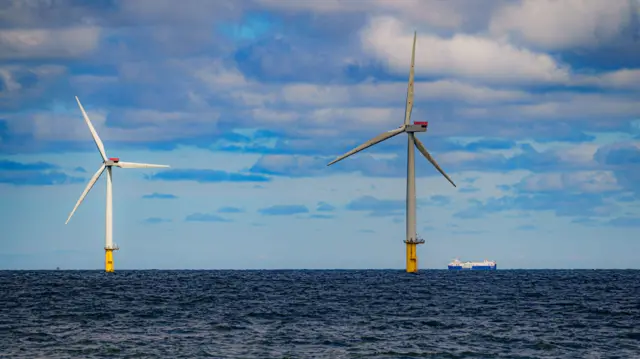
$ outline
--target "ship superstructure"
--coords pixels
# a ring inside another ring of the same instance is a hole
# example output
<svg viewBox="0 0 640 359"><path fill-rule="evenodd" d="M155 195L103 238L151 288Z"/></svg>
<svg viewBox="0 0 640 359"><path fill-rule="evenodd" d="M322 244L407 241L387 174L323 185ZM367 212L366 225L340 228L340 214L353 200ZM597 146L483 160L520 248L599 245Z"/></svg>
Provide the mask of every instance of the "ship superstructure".
<svg viewBox="0 0 640 359"><path fill-rule="evenodd" d="M471 262L473 261L462 262L456 259L448 264L448 269L451 270L497 270L497 264L495 261L491 261L485 260L481 262Z"/></svg>

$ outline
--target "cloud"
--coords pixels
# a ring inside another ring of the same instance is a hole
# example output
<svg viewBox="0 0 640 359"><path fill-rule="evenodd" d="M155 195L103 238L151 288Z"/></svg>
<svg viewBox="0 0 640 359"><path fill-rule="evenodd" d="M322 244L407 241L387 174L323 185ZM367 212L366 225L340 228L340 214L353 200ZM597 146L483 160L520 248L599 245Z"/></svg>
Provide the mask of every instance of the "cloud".
<svg viewBox="0 0 640 359"><path fill-rule="evenodd" d="M339 85L290 84L283 87L282 92L283 99L287 104L304 106L312 108L319 106L345 107L355 102L361 106L396 106L400 94L406 91L407 81L394 81L392 82L367 82L359 84ZM494 89L489 87L468 84L457 80L437 80L435 81L419 81L415 83L415 100L422 102L446 101L450 102L461 101L465 103L482 105L502 103L515 103L531 99L531 95L523 91Z"/></svg>
<svg viewBox="0 0 640 359"><path fill-rule="evenodd" d="M515 185L516 190L527 192L557 192L561 191L568 192L595 193L619 191L621 189L613 173L604 171L576 171L578 172L536 174L525 177L521 182Z"/></svg>
<svg viewBox="0 0 640 359"><path fill-rule="evenodd" d="M575 85L581 85L597 87L608 89L631 90L636 90L640 89L640 70L638 69L623 68L621 69L590 76L586 75L582 76L577 76L574 80Z"/></svg>
<svg viewBox="0 0 640 359"><path fill-rule="evenodd" d="M636 217L620 217L609 220L606 224L610 226L621 227L640 227L640 218Z"/></svg>
<svg viewBox="0 0 640 359"><path fill-rule="evenodd" d="M56 165L40 161L35 163L22 163L10 160L0 160L0 170L7 171L36 171L57 169L60 168Z"/></svg>
<svg viewBox="0 0 640 359"><path fill-rule="evenodd" d="M493 139L487 138L472 142L462 146L462 149L473 152L483 150L505 150L512 149L516 147L516 142L511 140L499 139Z"/></svg>
<svg viewBox="0 0 640 359"><path fill-rule="evenodd" d="M166 223L173 222L171 221L173 220L164 218L156 217L149 217L144 220L145 223L150 224L157 224Z"/></svg>
<svg viewBox="0 0 640 359"><path fill-rule="evenodd" d="M416 72L422 75L439 75L458 76L487 82L504 83L514 82L527 83L563 83L569 80L570 72L566 65L557 63L551 56L543 53L536 53L524 48L518 48L506 42L472 35L457 34L449 38L442 38L427 34L418 36L416 48ZM372 18L369 24L362 31L361 40L364 50L388 64L395 71L406 73L410 61L413 31L405 27L401 21L392 17L382 16Z"/></svg>
<svg viewBox="0 0 640 359"><path fill-rule="evenodd" d="M154 192L155 193L143 195L142 198L145 199L174 199L178 198L178 197L172 194L166 194Z"/></svg>
<svg viewBox="0 0 640 359"><path fill-rule="evenodd" d="M610 145L600 147L594 155L594 158L598 163L612 171L615 176L615 181L622 187L633 191L638 194L640 193L640 142L631 142L629 143L621 143Z"/></svg>
<svg viewBox="0 0 640 359"><path fill-rule="evenodd" d="M231 173L217 170L197 169L176 169L164 171L151 175L144 175L148 180L171 181L194 181L199 183L222 182L269 182L270 178L265 176L254 174Z"/></svg>
<svg viewBox="0 0 640 359"><path fill-rule="evenodd" d="M466 150L455 150L442 153L431 152L444 171L450 174L466 171L501 172L524 170L535 172L545 172L575 170L594 170L598 164L592 159L599 146L594 144L584 144L571 147L561 146L538 150L528 144L519 145L514 154L508 155L488 151L484 152L473 152ZM337 173L360 173L364 176L375 177L406 177L406 159L399 155L391 158L375 158L368 151L374 150L367 150L335 164L328 169L326 165L333 157L328 157L293 155L264 155L249 169L252 173L276 176L299 177L330 175ZM417 152L416 157L416 176L442 176ZM464 145L451 144L441 146L449 149L466 148L473 148L485 145L482 140Z"/></svg>
<svg viewBox="0 0 640 359"><path fill-rule="evenodd" d="M438 206L443 206L447 205L451 203L451 198L446 196L440 195L435 195L430 197L428 202L427 203Z"/></svg>
<svg viewBox="0 0 640 359"><path fill-rule="evenodd" d="M85 26L83 27L52 29L10 29L0 30L0 60L28 60L36 58L73 58L85 55L96 49L99 40L100 30L96 27Z"/></svg>
<svg viewBox="0 0 640 359"><path fill-rule="evenodd" d="M537 96L537 99L528 103L518 104L508 104L498 107L467 107L458 111L458 115L470 120L483 121L483 125L492 127L498 117L497 123L504 123L504 118L509 118L511 123L517 123L522 128L503 128L498 133L494 132L492 136L522 136L524 130L535 131L529 135L536 135L541 138L544 133L546 137L557 138L558 134L547 133L547 131L562 131L562 137L575 136L580 132L589 131L611 131L620 130L627 126L629 121L640 114L640 106L635 100L636 94L624 93L613 94L597 93L562 92L554 91ZM545 123L552 120L553 124Z"/></svg>
<svg viewBox="0 0 640 359"><path fill-rule="evenodd" d="M0 98L0 109L8 110L9 109L18 110L23 109L29 105L37 107L42 107L42 102L38 105L35 101L50 94L49 89L58 84L58 80L67 73L67 69L63 66L50 64L36 65L31 66L13 63L7 64L3 64L0 58L0 92L2 95Z"/></svg>
<svg viewBox="0 0 640 359"><path fill-rule="evenodd" d="M263 215L268 216L281 216L300 214L304 213L308 213L309 211L306 206L302 205L275 205L270 207L259 209L258 212Z"/></svg>
<svg viewBox="0 0 640 359"><path fill-rule="evenodd" d="M212 20L237 19L237 16L242 14L242 8L237 1L222 0L214 2L204 0L192 0L189 4L179 7L175 7L171 0L138 0L134 2L126 1L118 1L118 8L121 12L120 16L125 17L132 22L157 25L168 24L175 25L179 24L184 26L195 23L203 23L207 24Z"/></svg>
<svg viewBox="0 0 640 359"><path fill-rule="evenodd" d="M616 166L634 166L640 165L640 142L635 142L631 143L623 143L610 146L606 146L599 148L595 154L596 159L602 164Z"/></svg>
<svg viewBox="0 0 640 359"><path fill-rule="evenodd" d="M592 226L594 227L600 225L599 221L596 219L588 217L577 217L579 218L575 218L570 222L586 226Z"/></svg>
<svg viewBox="0 0 640 359"><path fill-rule="evenodd" d="M219 209L218 210L219 213L230 213L228 214L235 213L243 213L244 211L243 209L235 207L227 206L229 207L222 207Z"/></svg>
<svg viewBox="0 0 640 359"><path fill-rule="evenodd" d="M487 233L487 231L481 230L455 230L450 232L453 234L460 235L478 235L482 234Z"/></svg>
<svg viewBox="0 0 640 359"><path fill-rule="evenodd" d="M84 178L70 176L64 173L57 171L41 172L21 171L19 172L4 172L0 173L0 183L5 183L20 186L43 186L56 185L80 183L84 182Z"/></svg>
<svg viewBox="0 0 640 359"><path fill-rule="evenodd" d="M467 208L457 212L453 216L457 218L466 219L482 218L492 214L511 211L515 212L524 211L545 211L550 212L560 217L605 217L610 215L616 208L607 200L607 196L603 194L593 193L572 193L559 192L553 193L518 194L513 196L491 197L485 201L471 200Z"/></svg>
<svg viewBox="0 0 640 359"><path fill-rule="evenodd" d="M545 0L524 0L505 6L495 13L489 25L490 32L498 36L503 35L509 35L541 48L554 50L563 49L594 47L613 40L624 33L624 29L631 24L634 12L638 12L639 3L632 1L621 1L605 2L597 0L565 0L561 1Z"/></svg>
<svg viewBox="0 0 640 359"><path fill-rule="evenodd" d="M332 219L336 217L334 215L318 214L313 214L309 216L309 218L314 219Z"/></svg>
<svg viewBox="0 0 640 359"><path fill-rule="evenodd" d="M480 191L480 189L475 187L464 187L457 190L461 193L475 193Z"/></svg>
<svg viewBox="0 0 640 359"><path fill-rule="evenodd" d="M316 209L317 211L322 212L331 212L335 210L335 207L330 204L320 201L322 202L318 202Z"/></svg>
<svg viewBox="0 0 640 359"><path fill-rule="evenodd" d="M271 175L277 175L295 177L299 177L317 175L323 172L326 172L326 164L324 160L318 157L279 155L264 155L248 170L252 173Z"/></svg>
<svg viewBox="0 0 640 359"><path fill-rule="evenodd" d="M539 228L538 227L533 225L521 225L516 228L516 229L522 231L534 231Z"/></svg>
<svg viewBox="0 0 640 359"><path fill-rule="evenodd" d="M194 213L185 217L185 221L188 222L232 222L232 220L225 218L215 214L198 213Z"/></svg>
<svg viewBox="0 0 640 359"><path fill-rule="evenodd" d="M360 211L369 212L367 216L374 217L400 216L405 214L406 206L406 201L402 200L393 200L379 199L372 196L363 196L349 202L345 208L351 211Z"/></svg>
<svg viewBox="0 0 640 359"><path fill-rule="evenodd" d="M400 1L372 0L365 3L354 1L310 1L306 2L267 0L257 0L258 3L268 9L273 9L284 12L288 15L309 13L328 22L337 18L346 18L350 20L346 23L356 22L357 26L362 25L357 21L370 16L391 15L405 19L409 23L428 27L432 29L445 29L450 30L474 28L487 21L490 14L502 1L495 1L479 4L462 0L451 0L447 1L433 0L408 0ZM343 30L345 20L337 23L332 23L333 26L340 25L338 29Z"/></svg>
<svg viewBox="0 0 640 359"><path fill-rule="evenodd" d="M84 178L67 175L63 172L58 170L59 166L45 162L25 163L8 160L0 160L0 183L11 184L17 186L47 186L54 185L71 184L84 182Z"/></svg>

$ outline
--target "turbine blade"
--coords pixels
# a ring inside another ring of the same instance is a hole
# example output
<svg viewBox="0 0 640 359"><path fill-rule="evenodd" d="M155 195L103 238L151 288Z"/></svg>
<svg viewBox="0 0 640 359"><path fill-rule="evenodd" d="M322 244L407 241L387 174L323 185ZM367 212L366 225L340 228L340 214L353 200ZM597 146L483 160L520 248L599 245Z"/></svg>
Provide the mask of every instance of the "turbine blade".
<svg viewBox="0 0 640 359"><path fill-rule="evenodd" d="M424 156L442 175L455 187L457 187L456 185L451 179L442 169L431 155L427 150L422 143L418 138L414 136L415 142L415 144L418 149Z"/></svg>
<svg viewBox="0 0 640 359"><path fill-rule="evenodd" d="M359 146L355 148L343 155L337 158L333 161L328 164L327 167L345 158L361 151L367 148L397 135L401 133L405 130L404 126L397 129L385 132L379 135Z"/></svg>
<svg viewBox="0 0 640 359"><path fill-rule="evenodd" d="M113 165L117 166L121 168L168 168L171 166L167 165L147 164L142 163L124 162L118 162Z"/></svg>
<svg viewBox="0 0 640 359"><path fill-rule="evenodd" d="M406 103L405 118L404 122L406 126L410 124L410 119L412 111L414 99L414 85L415 63L415 55L416 37L418 33L414 32L413 46L412 51L411 63L410 68L410 72L408 84L407 97Z"/></svg>
<svg viewBox="0 0 640 359"><path fill-rule="evenodd" d="M75 97L80 108L84 118L90 130L95 143L103 159L103 161L107 161L107 157L104 146L96 131L91 122L80 101L76 95Z"/></svg>
<svg viewBox="0 0 640 359"><path fill-rule="evenodd" d="M67 224L83 200L94 185L98 179L105 169L106 167L103 163L100 168L98 170L93 176L86 187L76 204L69 216L65 224Z"/></svg>

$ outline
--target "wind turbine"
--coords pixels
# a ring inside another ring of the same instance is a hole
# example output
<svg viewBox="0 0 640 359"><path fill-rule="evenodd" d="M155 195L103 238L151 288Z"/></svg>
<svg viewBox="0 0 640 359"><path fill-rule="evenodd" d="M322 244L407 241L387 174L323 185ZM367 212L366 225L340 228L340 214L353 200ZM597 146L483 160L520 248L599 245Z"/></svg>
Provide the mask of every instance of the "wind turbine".
<svg viewBox="0 0 640 359"><path fill-rule="evenodd" d="M410 123L410 119L413 106L414 90L414 71L416 35L414 31L413 46L406 104L404 124L398 128L390 131L385 132L379 135L330 162L327 167L365 149L395 136L401 133L407 133L408 137L407 144L407 179L406 202L406 238L404 242L406 243L406 271L412 273L418 272L418 267L416 249L417 244L424 244L424 239L417 238L416 231L416 205L415 182L415 158L414 145L434 167L456 188L455 184L437 163L422 143L415 135L416 132L426 132L428 124L428 122L418 122Z"/></svg>
<svg viewBox="0 0 640 359"><path fill-rule="evenodd" d="M119 158L108 158L106 154L104 146L102 142L77 96L75 98L86 122L101 156L103 162L100 167L91 179L70 214L65 224L67 224L88 193L105 170L107 170L106 210L105 247L105 272L114 272L113 257L113 251L120 248L113 243L112 232L112 211L112 167L129 168L168 168L168 165L162 165L138 163L120 161Z"/></svg>

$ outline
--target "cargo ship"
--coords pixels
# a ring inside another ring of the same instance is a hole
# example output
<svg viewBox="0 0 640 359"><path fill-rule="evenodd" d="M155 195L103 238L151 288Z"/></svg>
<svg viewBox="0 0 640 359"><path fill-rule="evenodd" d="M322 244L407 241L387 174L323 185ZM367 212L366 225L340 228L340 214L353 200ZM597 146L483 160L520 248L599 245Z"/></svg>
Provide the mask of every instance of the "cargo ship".
<svg viewBox="0 0 640 359"><path fill-rule="evenodd" d="M497 265L495 261L489 261L485 259L483 262L472 262L468 261L466 262L462 262L456 259L448 264L448 269L451 270L497 270Z"/></svg>

